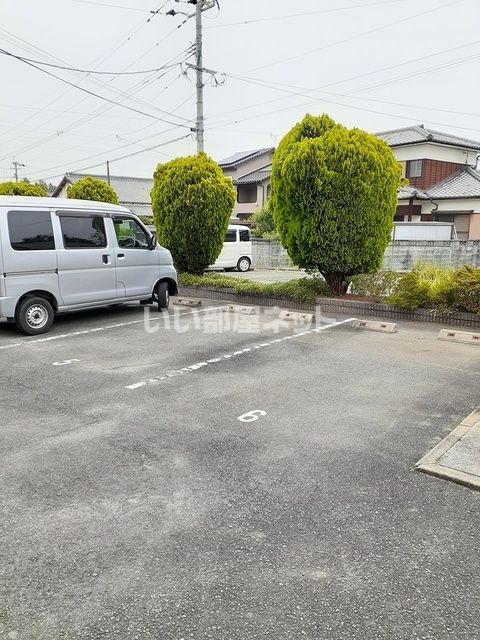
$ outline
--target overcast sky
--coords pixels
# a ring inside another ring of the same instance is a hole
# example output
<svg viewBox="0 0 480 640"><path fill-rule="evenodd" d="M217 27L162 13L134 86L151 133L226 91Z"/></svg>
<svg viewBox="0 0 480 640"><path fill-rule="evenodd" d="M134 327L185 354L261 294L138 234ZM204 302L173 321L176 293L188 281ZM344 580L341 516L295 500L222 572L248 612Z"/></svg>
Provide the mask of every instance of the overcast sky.
<svg viewBox="0 0 480 640"><path fill-rule="evenodd" d="M480 139L480 0L302 0L220 0L220 7L204 14L204 65L218 73L205 88L206 150L216 161L241 150L272 146L306 113L326 113L347 126L356 126L372 132L419 123L474 139ZM171 8L191 12L192 5L157 0L0 0L0 47L8 52L35 60L88 70L121 72L165 69L142 75L96 75L43 67L61 78L144 114L100 100L7 55L0 55L2 86L0 101L0 180L11 179L13 157L25 165L19 174L33 179L46 178L55 183L64 172L81 170L111 159L111 174L150 177L156 165L176 156L195 153L195 141L190 137L171 143L175 139L188 135L195 118L195 84L192 70L184 76L178 63L186 59L194 38L194 20L189 20L178 29L184 18L163 15ZM114 162L116 158L162 143L166 146ZM105 164L88 170L93 173L105 173ZM162 13L152 16L150 12L163 6Z"/></svg>

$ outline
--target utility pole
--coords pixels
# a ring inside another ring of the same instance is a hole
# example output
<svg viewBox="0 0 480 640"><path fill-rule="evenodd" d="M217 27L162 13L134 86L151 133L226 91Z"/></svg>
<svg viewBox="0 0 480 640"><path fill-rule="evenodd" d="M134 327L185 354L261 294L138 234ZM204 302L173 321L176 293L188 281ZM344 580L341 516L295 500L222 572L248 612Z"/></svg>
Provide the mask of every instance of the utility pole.
<svg viewBox="0 0 480 640"><path fill-rule="evenodd" d="M173 16L181 14L187 17L182 24L194 17L196 25L195 66L187 63L186 66L195 70L196 74L196 125L194 130L196 135L197 145L197 153L203 153L205 149L205 129L204 106L204 72L209 73L214 79L217 86L225 83L217 79L217 72L207 69L203 67L203 36L202 13L216 6L220 8L218 0L183 0L188 4L195 4L195 12L190 14L183 11L179 11L172 9L165 13L168 15ZM175 0L177 2L182 2L182 0Z"/></svg>
<svg viewBox="0 0 480 640"><path fill-rule="evenodd" d="M107 181L110 186L110 163L107 159L106 163L107 173Z"/></svg>
<svg viewBox="0 0 480 640"><path fill-rule="evenodd" d="M19 162L15 161L15 158L13 158L13 160L12 164L14 168L15 176L15 180L18 184L18 168L21 167L25 167L25 165Z"/></svg>
<svg viewBox="0 0 480 640"><path fill-rule="evenodd" d="M204 135L205 131L204 124L204 104L203 91L204 87L203 78L203 37L202 22L203 0L197 0L196 7L196 94L197 114L196 125L197 153L204 153Z"/></svg>

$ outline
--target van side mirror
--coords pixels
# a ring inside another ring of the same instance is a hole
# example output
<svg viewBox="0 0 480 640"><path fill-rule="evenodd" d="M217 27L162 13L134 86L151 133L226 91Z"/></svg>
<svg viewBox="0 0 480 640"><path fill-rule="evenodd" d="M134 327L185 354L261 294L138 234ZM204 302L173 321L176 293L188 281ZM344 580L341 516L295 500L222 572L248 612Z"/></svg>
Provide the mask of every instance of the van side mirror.
<svg viewBox="0 0 480 640"><path fill-rule="evenodd" d="M149 237L148 246L149 250L154 250L156 247L157 241L156 234L154 233Z"/></svg>

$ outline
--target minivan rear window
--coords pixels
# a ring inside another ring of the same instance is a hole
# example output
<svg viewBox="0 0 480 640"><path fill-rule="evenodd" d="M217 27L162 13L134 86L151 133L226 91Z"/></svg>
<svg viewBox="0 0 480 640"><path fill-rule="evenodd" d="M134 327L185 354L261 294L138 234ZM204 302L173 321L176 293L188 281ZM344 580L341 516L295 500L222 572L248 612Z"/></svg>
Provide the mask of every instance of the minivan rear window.
<svg viewBox="0 0 480 640"><path fill-rule="evenodd" d="M11 247L16 251L51 250L55 249L54 237L51 219L51 215L49 211L8 211L8 224Z"/></svg>
<svg viewBox="0 0 480 640"><path fill-rule="evenodd" d="M106 234L105 232L104 219L100 216L91 216L87 215L75 216L70 214L67 216L60 216L60 222L62 231L63 241L65 249L98 248L103 248L107 246Z"/></svg>

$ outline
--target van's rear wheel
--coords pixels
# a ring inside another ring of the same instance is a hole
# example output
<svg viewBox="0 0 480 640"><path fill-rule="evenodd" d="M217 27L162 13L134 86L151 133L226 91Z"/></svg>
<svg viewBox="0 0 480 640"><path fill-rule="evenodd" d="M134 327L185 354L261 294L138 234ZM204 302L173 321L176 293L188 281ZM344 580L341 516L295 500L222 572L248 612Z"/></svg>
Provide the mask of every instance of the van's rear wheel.
<svg viewBox="0 0 480 640"><path fill-rule="evenodd" d="M50 328L54 319L54 311L50 302L44 298L35 296L36 297L29 297L19 303L16 311L15 322L18 329L23 333L27 335L37 335L47 332Z"/></svg>
<svg viewBox="0 0 480 640"><path fill-rule="evenodd" d="M237 264L237 270L241 272L245 272L249 271L251 264L251 260L247 257L244 257L240 258Z"/></svg>
<svg viewBox="0 0 480 640"><path fill-rule="evenodd" d="M157 302L159 311L168 310L170 301L170 296L168 287L168 283L164 282L161 282L158 287L157 294Z"/></svg>

